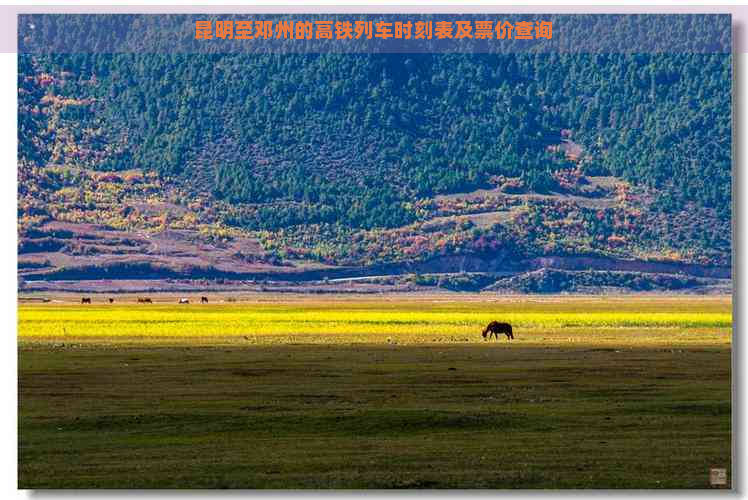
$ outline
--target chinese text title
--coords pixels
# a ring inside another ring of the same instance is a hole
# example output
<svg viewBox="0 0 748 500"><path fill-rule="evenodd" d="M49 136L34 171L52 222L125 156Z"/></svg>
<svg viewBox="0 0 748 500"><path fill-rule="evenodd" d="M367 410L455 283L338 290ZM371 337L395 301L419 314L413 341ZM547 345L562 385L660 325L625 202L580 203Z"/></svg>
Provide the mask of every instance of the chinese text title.
<svg viewBox="0 0 748 500"><path fill-rule="evenodd" d="M333 39L339 40L354 39L391 39L512 39L519 40L552 39L552 23L544 21L520 21L513 24L507 21L422 21L412 22L358 21L350 22L316 21L312 22L298 21L217 21L195 21L195 39L288 39L292 40Z"/></svg>

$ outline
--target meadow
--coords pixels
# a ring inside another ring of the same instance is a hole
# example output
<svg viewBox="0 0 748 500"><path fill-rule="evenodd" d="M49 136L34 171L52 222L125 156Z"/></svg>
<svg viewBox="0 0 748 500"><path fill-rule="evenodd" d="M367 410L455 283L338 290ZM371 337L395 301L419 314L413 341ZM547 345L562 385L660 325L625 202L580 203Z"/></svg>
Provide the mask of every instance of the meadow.
<svg viewBox="0 0 748 500"><path fill-rule="evenodd" d="M118 297L114 305L96 297L92 306L72 303L73 297L60 297L58 302L19 305L19 486L23 488L81 487L338 488L707 488L709 467L731 467L731 301L729 297L489 297L478 295L444 295L423 297L329 298L250 296L231 303L212 297L210 304L177 305L174 296L157 296L154 304L136 305L132 297ZM483 341L479 330L493 318L513 323L516 340Z"/></svg>
<svg viewBox="0 0 748 500"><path fill-rule="evenodd" d="M249 302L178 305L168 297L160 303L142 304L126 303L81 305L74 303L28 304L19 306L19 335L22 341L64 339L83 341L190 342L212 343L234 339L243 343L406 343L475 342L485 324L497 318L510 322L518 333L515 344L529 344L556 342L614 342L638 345L656 343L723 343L732 323L731 305L722 298L672 298L664 297L604 299L575 297L543 299L457 300L440 297L412 298L395 301L371 300L313 300L302 297L280 303L257 301Z"/></svg>

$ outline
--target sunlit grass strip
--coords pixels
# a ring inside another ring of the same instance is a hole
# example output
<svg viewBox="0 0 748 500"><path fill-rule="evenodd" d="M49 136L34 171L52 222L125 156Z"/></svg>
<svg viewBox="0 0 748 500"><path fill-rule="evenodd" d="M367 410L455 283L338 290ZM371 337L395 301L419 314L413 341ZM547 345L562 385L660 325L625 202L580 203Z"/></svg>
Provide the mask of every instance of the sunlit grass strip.
<svg viewBox="0 0 748 500"><path fill-rule="evenodd" d="M628 328L729 328L733 325L731 313L636 312L542 313L536 312L498 313L484 310L472 312L436 311L408 311L364 309L305 310L301 308L278 309L258 307L235 308L183 307L173 306L153 308L141 307L19 307L19 337L96 336L146 336L151 337L259 335L392 335L407 334L430 335L473 335L491 320L497 319L510 322L518 329L555 329L574 328L597 329Z"/></svg>

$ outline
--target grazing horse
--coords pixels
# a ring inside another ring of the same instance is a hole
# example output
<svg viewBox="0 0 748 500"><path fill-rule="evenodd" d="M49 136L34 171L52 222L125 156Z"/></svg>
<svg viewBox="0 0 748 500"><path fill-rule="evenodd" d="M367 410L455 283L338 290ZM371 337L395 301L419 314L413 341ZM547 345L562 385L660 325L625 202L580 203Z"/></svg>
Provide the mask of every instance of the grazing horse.
<svg viewBox="0 0 748 500"><path fill-rule="evenodd" d="M110 304L114 303L114 299L113 298L109 298L108 301Z"/></svg>
<svg viewBox="0 0 748 500"><path fill-rule="evenodd" d="M187 298L180 298L178 302L178 304L189 304L189 299Z"/></svg>
<svg viewBox="0 0 748 500"><path fill-rule="evenodd" d="M482 335L484 339L490 338L492 334L495 336L496 340L498 340L498 335L502 333L506 335L507 339L510 340L514 338L512 328L509 323L502 323L495 321L490 322L484 330L483 329Z"/></svg>
<svg viewBox="0 0 748 500"><path fill-rule="evenodd" d="M81 304L91 304L92 302L90 297L83 297L81 300Z"/></svg>
<svg viewBox="0 0 748 500"><path fill-rule="evenodd" d="M207 304L208 302L208 298L204 296L202 296L201 299L201 303L203 304Z"/></svg>
<svg viewBox="0 0 748 500"><path fill-rule="evenodd" d="M137 301L139 302L137 303L152 303L152 300L149 298L145 297L138 297Z"/></svg>

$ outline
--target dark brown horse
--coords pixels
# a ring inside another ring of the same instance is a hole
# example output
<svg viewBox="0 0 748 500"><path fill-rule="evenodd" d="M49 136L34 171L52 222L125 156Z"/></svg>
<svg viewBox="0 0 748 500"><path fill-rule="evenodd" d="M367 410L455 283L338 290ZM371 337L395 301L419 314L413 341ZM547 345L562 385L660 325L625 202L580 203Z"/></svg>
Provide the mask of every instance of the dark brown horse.
<svg viewBox="0 0 748 500"><path fill-rule="evenodd" d="M489 338L489 340L492 334L498 341L498 334L505 334L508 340L514 339L512 327L509 323L502 323L495 321L490 322L484 330L483 329L482 335L484 339Z"/></svg>
<svg viewBox="0 0 748 500"><path fill-rule="evenodd" d="M201 303L206 304L208 303L208 298L206 296L202 296L201 299Z"/></svg>
<svg viewBox="0 0 748 500"><path fill-rule="evenodd" d="M90 297L83 297L81 300L81 304L91 304L92 302Z"/></svg>

